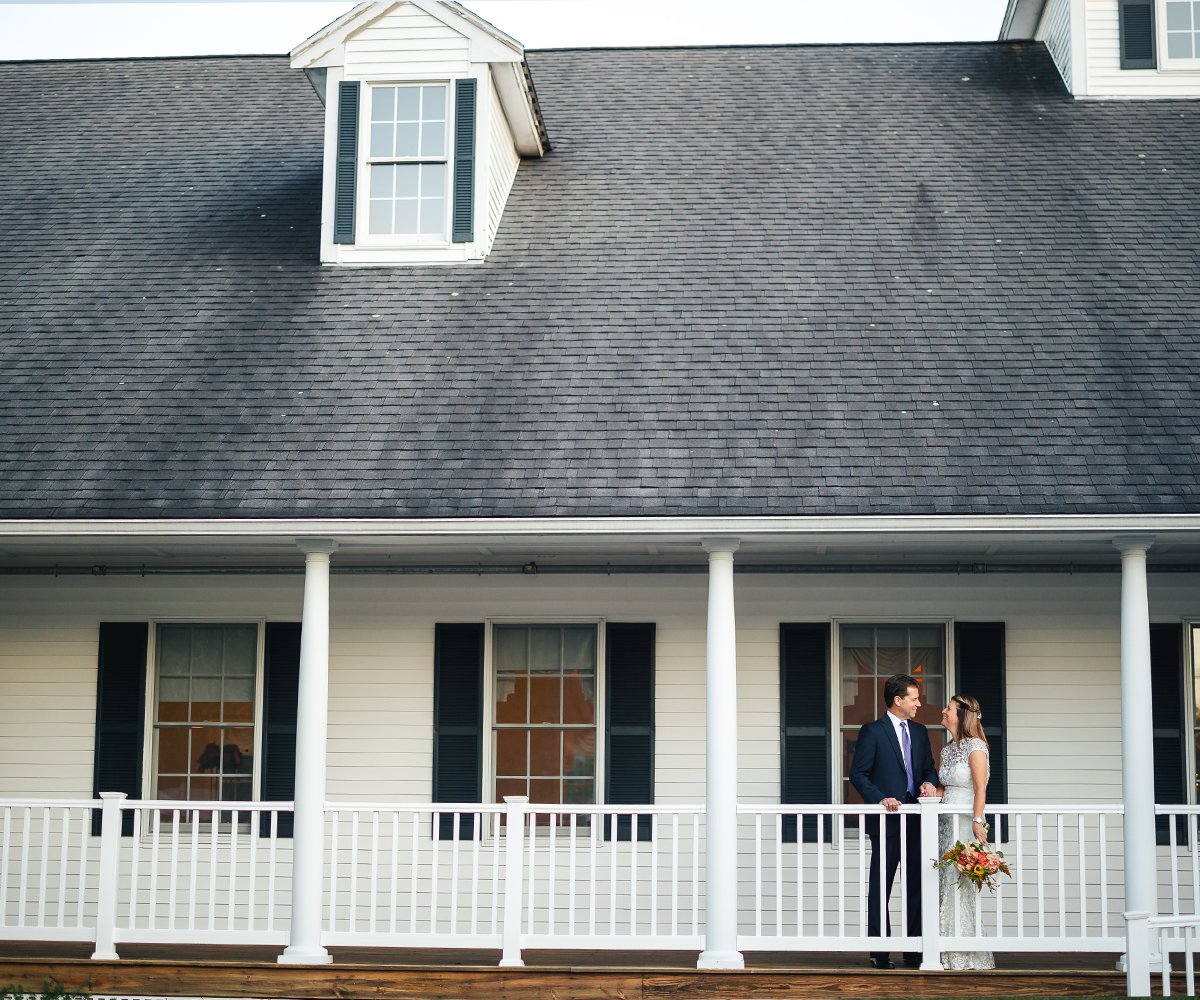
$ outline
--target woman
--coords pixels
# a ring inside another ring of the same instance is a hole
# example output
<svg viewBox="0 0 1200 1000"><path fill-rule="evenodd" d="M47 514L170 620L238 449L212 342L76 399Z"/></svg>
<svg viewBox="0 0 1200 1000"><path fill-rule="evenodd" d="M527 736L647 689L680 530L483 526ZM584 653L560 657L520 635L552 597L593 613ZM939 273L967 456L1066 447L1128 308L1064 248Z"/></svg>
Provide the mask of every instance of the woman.
<svg viewBox="0 0 1200 1000"><path fill-rule="evenodd" d="M942 750L939 778L943 786L943 804L965 806L971 804L973 822L969 839L962 828L958 838L954 833L956 816L941 816L939 823L939 857L952 848L956 839L987 842L987 831L983 824L987 783L990 776L989 748L982 728L979 702L967 695L956 695L942 712L942 720L951 740ZM940 932L942 936L975 936L977 895L974 889L960 890L956 885L958 874L952 868L940 869ZM954 970L995 969L992 952L974 951L970 952L942 952L941 959L944 968ZM959 915L955 932L955 911Z"/></svg>

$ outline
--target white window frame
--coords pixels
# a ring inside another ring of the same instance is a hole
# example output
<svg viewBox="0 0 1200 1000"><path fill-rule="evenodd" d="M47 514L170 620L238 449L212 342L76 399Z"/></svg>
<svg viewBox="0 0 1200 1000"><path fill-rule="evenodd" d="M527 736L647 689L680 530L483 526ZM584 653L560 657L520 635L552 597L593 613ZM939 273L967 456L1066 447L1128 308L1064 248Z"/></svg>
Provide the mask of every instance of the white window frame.
<svg viewBox="0 0 1200 1000"><path fill-rule="evenodd" d="M483 760L483 803L495 803L495 765L492 747L495 718L495 672L493 656L493 638L495 625L512 625L536 627L541 625L556 626L576 624L593 625L596 629L596 724L595 805L602 805L605 797L606 704L605 649L606 618L590 616L551 616L524 615L518 616L489 617L485 619L484 667Z"/></svg>
<svg viewBox="0 0 1200 1000"><path fill-rule="evenodd" d="M1168 55L1168 47L1166 9L1167 0L1156 0L1154 12L1155 22L1154 28L1155 34L1155 45L1156 65L1159 72L1166 73L1177 73L1181 72L1194 73L1200 72L1200 57L1189 59L1171 59Z"/></svg>
<svg viewBox="0 0 1200 1000"><path fill-rule="evenodd" d="M1191 805L1197 804L1197 759L1195 741L1195 735L1197 730L1195 713L1197 701L1196 687L1200 680L1200 646L1193 633L1200 628L1200 616L1183 617L1183 662L1186 680L1184 694L1184 708L1186 715L1185 752L1187 772L1187 802Z"/></svg>
<svg viewBox="0 0 1200 1000"><path fill-rule="evenodd" d="M846 776L843 772L842 754L841 687L842 682L841 645L840 633L843 626L859 626L863 625L886 626L938 625L944 628L945 657L944 661L945 695L947 701L957 693L955 689L954 617L935 616L881 614L837 617L831 619L831 694L830 701L831 733L834 744L831 748L832 796L833 804L844 804L842 788ZM935 767L941 763L935 760Z"/></svg>
<svg viewBox="0 0 1200 1000"><path fill-rule="evenodd" d="M215 616L211 617L154 617L149 620L149 640L147 644L147 656L142 785L144 801L183 802L185 800L157 800L157 754L154 736L158 699L158 668L159 626L164 625L233 625L252 624L257 626L257 643L254 712L254 761L252 775L252 802L260 802L261 751L263 731L263 712L266 618L255 616Z"/></svg>
<svg viewBox="0 0 1200 1000"><path fill-rule="evenodd" d="M355 246L366 248L405 249L443 249L451 247L453 202L455 83L459 76L446 79L411 80L407 79L376 79L363 80L359 89L359 123L356 156L355 229ZM373 235L369 233L370 213L370 168L375 163L395 163L414 164L444 162L446 167L445 205L442 234L438 236L411 234L402 235L390 234ZM370 113L373 87L406 87L445 86L447 91L445 152L443 157L371 157L369 153L371 124Z"/></svg>

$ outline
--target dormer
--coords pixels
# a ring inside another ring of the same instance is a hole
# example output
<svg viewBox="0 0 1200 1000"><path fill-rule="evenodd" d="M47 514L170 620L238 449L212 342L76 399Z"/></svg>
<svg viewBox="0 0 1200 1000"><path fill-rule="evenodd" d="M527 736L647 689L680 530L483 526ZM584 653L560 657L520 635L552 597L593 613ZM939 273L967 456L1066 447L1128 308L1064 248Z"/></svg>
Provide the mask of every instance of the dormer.
<svg viewBox="0 0 1200 1000"><path fill-rule="evenodd" d="M1183 99L1200 97L1200 3L1193 0L1009 0L1000 39L1013 41L1026 39L1044 42L1069 91L1077 98L1168 98Z"/></svg>
<svg viewBox="0 0 1200 1000"><path fill-rule="evenodd" d="M479 262L488 255L521 158L542 157L550 148L521 44L456 3L437 0L362 3L291 51L292 68L304 69L325 106L320 260L328 264L385 266Z"/></svg>

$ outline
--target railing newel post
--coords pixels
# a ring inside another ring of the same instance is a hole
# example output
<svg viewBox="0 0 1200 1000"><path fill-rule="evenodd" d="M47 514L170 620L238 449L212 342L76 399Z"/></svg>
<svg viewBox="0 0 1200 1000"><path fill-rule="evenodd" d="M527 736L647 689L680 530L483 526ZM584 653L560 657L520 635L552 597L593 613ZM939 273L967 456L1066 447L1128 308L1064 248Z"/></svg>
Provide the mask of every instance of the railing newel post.
<svg viewBox="0 0 1200 1000"><path fill-rule="evenodd" d="M1149 996L1151 983L1150 929L1149 925L1150 913L1146 911L1132 911L1124 913L1126 924L1126 960L1127 996Z"/></svg>
<svg viewBox="0 0 1200 1000"><path fill-rule="evenodd" d="M122 819L121 803L128 797L125 792L101 792L101 837L99 866L95 949L90 959L100 961L114 961L120 959L115 947L115 937L119 882L120 846Z"/></svg>
<svg viewBox="0 0 1200 1000"><path fill-rule="evenodd" d="M921 879L922 931L922 971L943 971L943 966L940 960L939 893L939 871L931 866L938 856L939 797L920 797L920 852L922 860Z"/></svg>
<svg viewBox="0 0 1200 1000"><path fill-rule="evenodd" d="M528 801L528 796L505 796L506 810L506 831L504 885L504 907L502 941L503 948L499 967L523 967L525 963L521 956L521 932L525 823Z"/></svg>

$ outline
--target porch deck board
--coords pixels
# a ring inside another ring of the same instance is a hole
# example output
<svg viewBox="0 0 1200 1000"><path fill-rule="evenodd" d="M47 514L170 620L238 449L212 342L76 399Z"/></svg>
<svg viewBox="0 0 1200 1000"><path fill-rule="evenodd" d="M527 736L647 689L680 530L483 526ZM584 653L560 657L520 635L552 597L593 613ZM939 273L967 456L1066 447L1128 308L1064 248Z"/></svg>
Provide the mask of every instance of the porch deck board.
<svg viewBox="0 0 1200 1000"><path fill-rule="evenodd" d="M333 948L334 964L309 967L277 966L277 948L157 945L123 946L121 962L91 962L85 945L9 942L0 944L0 985L11 982L38 985L47 977L73 987L91 978L94 993L150 996L294 998L383 998L399 1000L718 1000L822 996L930 997L997 996L1124 996L1126 979L1113 968L1117 955L1001 955L995 972L925 973L901 969L885 973L870 969L865 956L836 953L748 953L745 971L717 972L695 970L695 953L663 952L638 953L638 964L630 967L628 955L592 952L524 952L525 969L498 969L499 952Z"/></svg>

